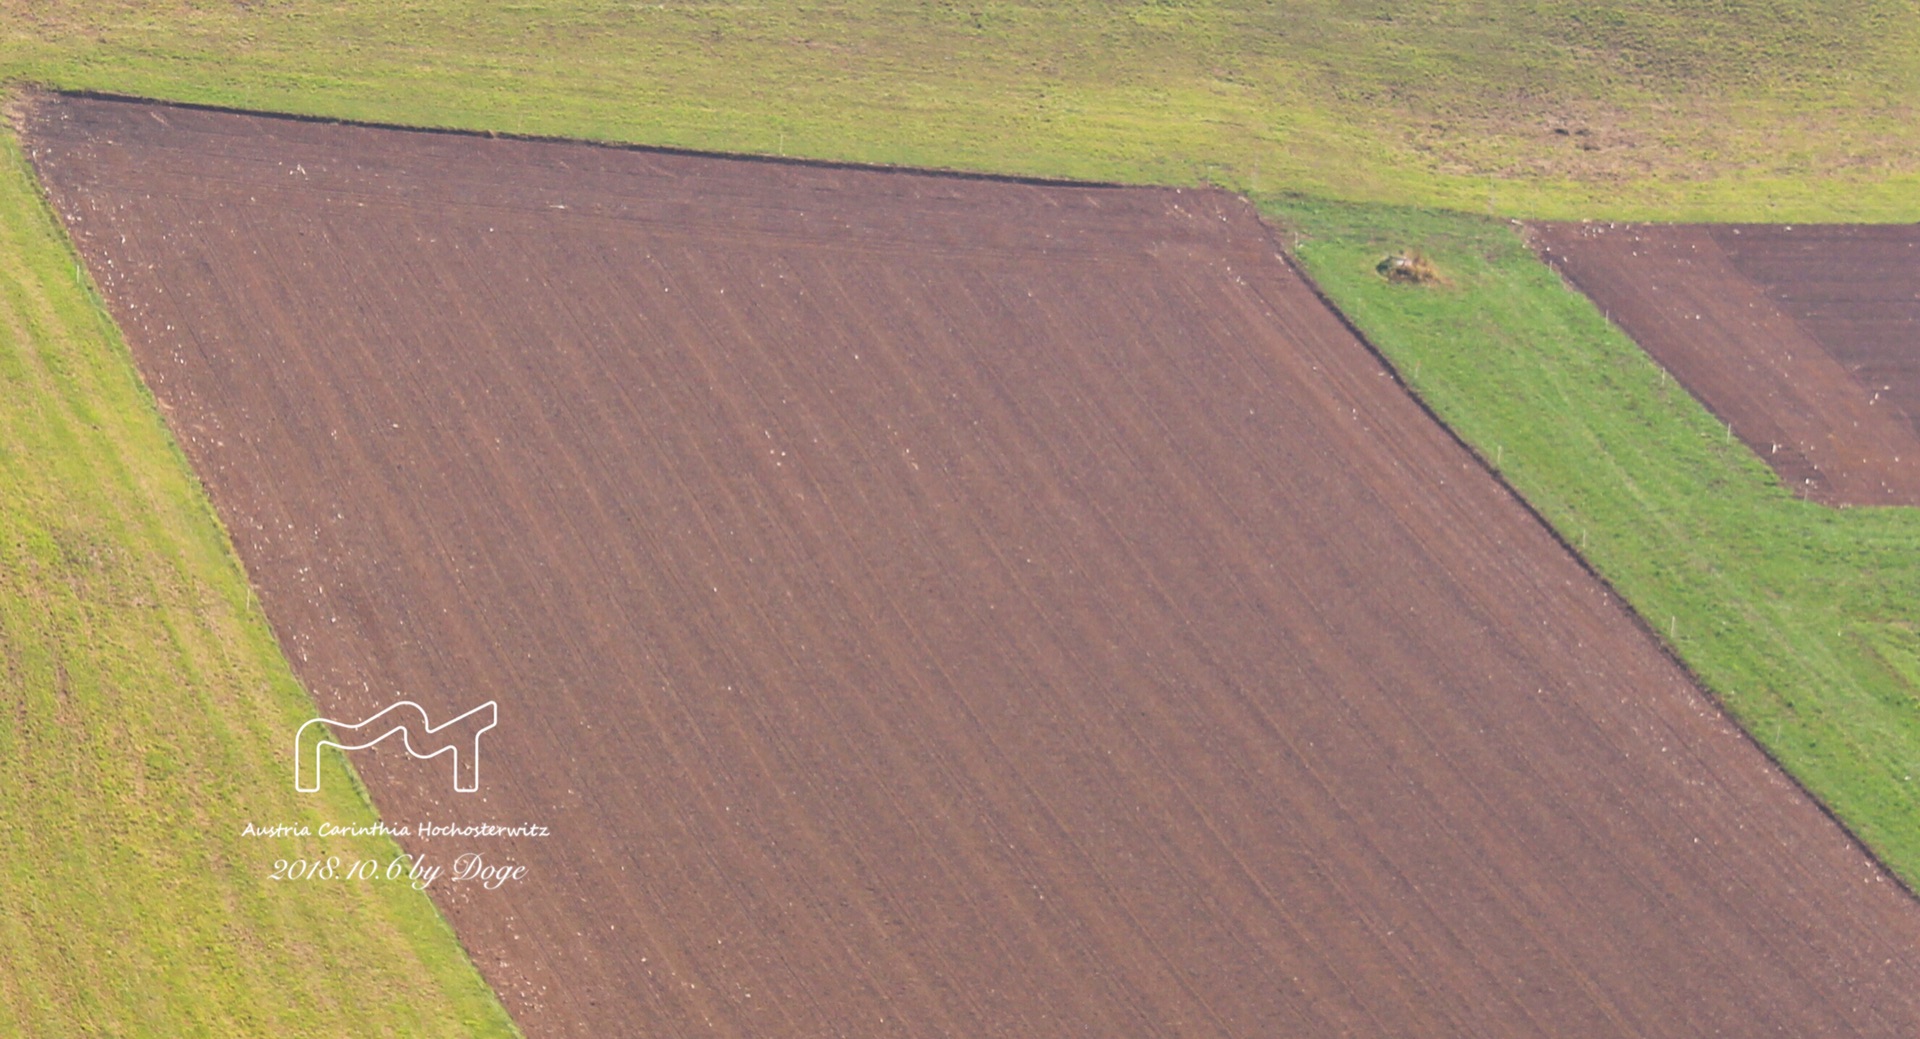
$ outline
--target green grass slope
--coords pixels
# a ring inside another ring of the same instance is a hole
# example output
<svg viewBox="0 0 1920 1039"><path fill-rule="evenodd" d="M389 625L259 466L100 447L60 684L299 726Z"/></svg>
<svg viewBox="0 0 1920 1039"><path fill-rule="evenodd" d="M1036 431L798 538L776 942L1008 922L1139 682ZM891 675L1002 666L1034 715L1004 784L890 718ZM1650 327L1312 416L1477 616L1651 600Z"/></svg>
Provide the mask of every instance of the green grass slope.
<svg viewBox="0 0 1920 1039"><path fill-rule="evenodd" d="M1710 5L1679 0L1429 0L1055 0L1051 2L855 0L828 3L590 0L0 0L0 77L198 102L372 120L828 158L1130 181L1217 181L1234 187L1525 216L1909 220L1920 218L1920 14L1910 0L1728 0Z"/></svg>
<svg viewBox="0 0 1920 1039"><path fill-rule="evenodd" d="M241 836L244 824L371 824L375 812L336 754L321 795L294 795L287 745L311 709L251 597L226 537L38 194L17 145L0 141L0 1037L509 1036L517 1034L430 901L403 882L269 881L273 858L290 854L390 861L399 849L388 839L269 840Z"/></svg>
<svg viewBox="0 0 1920 1039"><path fill-rule="evenodd" d="M1410 386L1608 578L1760 741L1913 887L1920 884L1920 586L1920 508L1833 509L1795 499L1767 467L1582 297L1533 256L1512 223L1468 216L1277 199L1265 204L1269 217L1292 231L1302 264L1334 301L1398 368ZM1390 285L1372 269L1383 254L1416 247L1438 263L1450 286Z"/></svg>

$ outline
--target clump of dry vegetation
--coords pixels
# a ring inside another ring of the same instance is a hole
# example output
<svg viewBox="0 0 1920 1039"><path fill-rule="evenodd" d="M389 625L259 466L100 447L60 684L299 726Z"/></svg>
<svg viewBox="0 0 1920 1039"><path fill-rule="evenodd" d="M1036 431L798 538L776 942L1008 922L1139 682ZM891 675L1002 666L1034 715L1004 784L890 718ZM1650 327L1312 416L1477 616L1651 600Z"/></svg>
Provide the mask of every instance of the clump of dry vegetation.
<svg viewBox="0 0 1920 1039"><path fill-rule="evenodd" d="M1392 253L1380 260L1375 267L1375 271L1391 283L1402 284L1433 285L1444 284L1446 280L1440 270L1429 257L1417 250Z"/></svg>

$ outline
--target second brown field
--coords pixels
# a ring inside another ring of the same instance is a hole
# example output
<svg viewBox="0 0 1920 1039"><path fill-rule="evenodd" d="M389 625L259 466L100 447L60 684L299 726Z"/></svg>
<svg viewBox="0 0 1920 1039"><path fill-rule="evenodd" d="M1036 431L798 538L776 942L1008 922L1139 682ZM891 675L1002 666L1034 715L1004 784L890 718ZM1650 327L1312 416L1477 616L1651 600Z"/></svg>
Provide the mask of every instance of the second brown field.
<svg viewBox="0 0 1920 1039"><path fill-rule="evenodd" d="M1836 505L1920 506L1920 227L1905 225L1648 225L1597 223L1547 223L1529 228L1539 251L1705 405L1774 470L1787 488L1810 499Z"/></svg>
<svg viewBox="0 0 1920 1039"><path fill-rule="evenodd" d="M439 717L497 698L479 795L452 794L444 770L383 747L354 757L386 818L544 823L554 836L484 845L530 868L525 882L436 897L528 1036L1791 1036L1920 1034L1920 908L1734 728L1591 576L1421 409L1291 271L1246 203L1221 193L1032 185L343 127L101 101L52 100L31 114L32 152L174 429L209 488L296 668L328 715L361 718L403 694Z"/></svg>

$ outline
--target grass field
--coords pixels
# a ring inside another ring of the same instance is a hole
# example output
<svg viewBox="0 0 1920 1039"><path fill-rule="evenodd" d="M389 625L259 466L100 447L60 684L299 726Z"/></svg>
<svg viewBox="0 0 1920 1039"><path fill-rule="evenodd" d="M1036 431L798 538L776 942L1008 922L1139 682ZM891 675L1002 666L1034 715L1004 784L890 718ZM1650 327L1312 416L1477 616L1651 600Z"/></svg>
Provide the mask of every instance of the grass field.
<svg viewBox="0 0 1920 1039"><path fill-rule="evenodd" d="M295 796L285 746L312 706L291 675L196 480L163 428L125 348L90 292L12 142L0 149L0 683L0 1036L510 1036L516 1033L429 900L402 882L270 882L273 858L293 854L388 861L399 851L390 839L267 840L241 836L244 824L372 824L374 810L337 760L320 796Z"/></svg>
<svg viewBox="0 0 1920 1039"><path fill-rule="evenodd" d="M1920 567L1920 510L1905 508L1834 509L1797 500L1766 466L1582 297L1536 259L1507 220L1274 198L1266 212L1297 235L1297 254L1320 285L1400 370L1412 387L1618 588L1755 735L1913 887L1920 882L1920 705ZM1411 247L1427 252L1452 283L1446 287L1390 285L1372 271L1382 254Z"/></svg>
<svg viewBox="0 0 1920 1039"><path fill-rule="evenodd" d="M1894 220L1920 218L1920 19L1909 1L1865 0L1819 5L1753 0L1707 5L1668 0L1460 2L1186 0L924 3L872 0L820 3L413 0L117 0L0 0L0 78L259 109L395 122L905 164L1149 182L1215 181L1242 188L1523 216Z"/></svg>

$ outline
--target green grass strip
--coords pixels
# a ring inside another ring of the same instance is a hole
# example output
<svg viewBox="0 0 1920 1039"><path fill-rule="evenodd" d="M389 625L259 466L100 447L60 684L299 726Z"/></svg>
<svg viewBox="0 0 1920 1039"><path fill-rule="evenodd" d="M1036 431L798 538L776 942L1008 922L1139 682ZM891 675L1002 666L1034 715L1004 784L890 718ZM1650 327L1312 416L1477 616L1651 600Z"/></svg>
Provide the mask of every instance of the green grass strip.
<svg viewBox="0 0 1920 1039"><path fill-rule="evenodd" d="M1416 393L1489 462L1634 605L1751 733L1910 885L1920 882L1920 565L1920 508L1827 508L1795 499L1767 467L1596 309L1532 254L1510 222L1444 213L1320 203L1290 198L1265 201L1268 217L1287 228L1310 275L1397 368ZM1373 270L1382 256L1409 248L1429 255L1451 283L1443 286L1389 284Z"/></svg>
<svg viewBox="0 0 1920 1039"><path fill-rule="evenodd" d="M245 824L372 824L376 814L335 751L323 795L295 795L290 772L290 736L314 708L291 674L197 481L167 432L123 345L42 200L12 135L0 137L0 843L0 1036L314 1036L513 1036L518 1034L429 899L402 882L270 882L272 859L292 854L389 861L400 849L387 839L266 840L240 836Z"/></svg>
<svg viewBox="0 0 1920 1039"><path fill-rule="evenodd" d="M1153 183L1217 182L1244 189L1529 216L1692 219L1920 220L1920 23L1909 0L1808 4L1763 0L1705 4L1674 0L1428 0L1041 0L638 3L615 0L0 0L0 78L189 101L356 119L822 158Z"/></svg>

